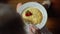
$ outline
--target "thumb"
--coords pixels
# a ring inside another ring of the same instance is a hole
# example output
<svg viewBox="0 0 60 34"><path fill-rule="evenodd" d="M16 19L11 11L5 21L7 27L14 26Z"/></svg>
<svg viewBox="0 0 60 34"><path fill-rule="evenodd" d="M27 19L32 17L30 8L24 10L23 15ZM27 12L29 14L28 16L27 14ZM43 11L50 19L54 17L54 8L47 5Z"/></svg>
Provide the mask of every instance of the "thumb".
<svg viewBox="0 0 60 34"><path fill-rule="evenodd" d="M18 9L22 4L23 3L18 3L16 9Z"/></svg>
<svg viewBox="0 0 60 34"><path fill-rule="evenodd" d="M17 8L22 5L22 3L18 3L17 6Z"/></svg>

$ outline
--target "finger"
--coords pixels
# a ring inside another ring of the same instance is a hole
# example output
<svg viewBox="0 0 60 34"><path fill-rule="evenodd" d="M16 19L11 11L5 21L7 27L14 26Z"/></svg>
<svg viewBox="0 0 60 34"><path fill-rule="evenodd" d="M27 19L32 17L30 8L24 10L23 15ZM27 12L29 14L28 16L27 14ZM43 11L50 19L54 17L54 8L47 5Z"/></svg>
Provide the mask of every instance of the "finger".
<svg viewBox="0 0 60 34"><path fill-rule="evenodd" d="M34 25L30 25L31 28L36 30L39 29L35 26Z"/></svg>
<svg viewBox="0 0 60 34"><path fill-rule="evenodd" d="M18 3L16 8L18 11L18 9L22 4L23 3Z"/></svg>
<svg viewBox="0 0 60 34"><path fill-rule="evenodd" d="M46 5L44 4L50 5L50 1L48 0L47 1L43 1L42 5Z"/></svg>
<svg viewBox="0 0 60 34"><path fill-rule="evenodd" d="M18 3L17 6L17 8L21 6L22 4L23 3Z"/></svg>
<svg viewBox="0 0 60 34"><path fill-rule="evenodd" d="M37 31L37 28L32 25L30 25L30 29L32 33L33 31L33 33Z"/></svg>
<svg viewBox="0 0 60 34"><path fill-rule="evenodd" d="M32 33L36 34L34 33L39 34L37 33L41 34L40 29L39 29L32 25L30 25L30 33Z"/></svg>
<svg viewBox="0 0 60 34"><path fill-rule="evenodd" d="M33 32L31 27L29 27L30 31L30 34L34 34L34 32Z"/></svg>

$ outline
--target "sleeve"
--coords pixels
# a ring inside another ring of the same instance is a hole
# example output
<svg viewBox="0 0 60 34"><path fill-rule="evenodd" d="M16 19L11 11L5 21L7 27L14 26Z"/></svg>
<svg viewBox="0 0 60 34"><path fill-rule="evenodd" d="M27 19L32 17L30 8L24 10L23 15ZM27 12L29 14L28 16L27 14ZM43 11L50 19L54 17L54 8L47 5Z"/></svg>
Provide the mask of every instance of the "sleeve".
<svg viewBox="0 0 60 34"><path fill-rule="evenodd" d="M48 31L47 27L46 26L41 29L41 34L52 34L52 32Z"/></svg>

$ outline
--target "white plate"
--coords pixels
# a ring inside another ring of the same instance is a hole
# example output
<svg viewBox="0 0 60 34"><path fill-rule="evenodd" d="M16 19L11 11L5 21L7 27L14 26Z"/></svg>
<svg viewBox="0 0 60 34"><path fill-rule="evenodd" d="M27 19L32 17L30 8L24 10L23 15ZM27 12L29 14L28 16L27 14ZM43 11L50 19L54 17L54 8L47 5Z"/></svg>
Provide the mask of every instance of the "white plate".
<svg viewBox="0 0 60 34"><path fill-rule="evenodd" d="M28 2L26 3L21 6L17 8L17 12L21 15L22 11L28 7L35 7L40 10L43 16L42 22L41 23L36 25L36 28L37 26L40 30L41 29L45 26L47 19L47 12L45 8L40 4L36 2ZM27 23L27 25L28 25L28 24Z"/></svg>

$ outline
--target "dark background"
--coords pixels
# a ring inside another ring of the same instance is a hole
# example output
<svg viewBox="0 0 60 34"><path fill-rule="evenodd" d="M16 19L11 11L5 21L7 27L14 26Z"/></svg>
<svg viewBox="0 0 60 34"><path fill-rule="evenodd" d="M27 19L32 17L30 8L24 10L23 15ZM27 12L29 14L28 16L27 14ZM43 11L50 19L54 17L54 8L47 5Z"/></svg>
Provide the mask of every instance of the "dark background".
<svg viewBox="0 0 60 34"><path fill-rule="evenodd" d="M48 16L47 24L46 25L50 31L54 34L60 34L60 0L51 0L51 5L49 9L47 10ZM17 5L20 1L22 4L26 2L33 1L41 2L42 4L43 0L0 0L0 2L5 3L11 4L13 8L16 8Z"/></svg>

